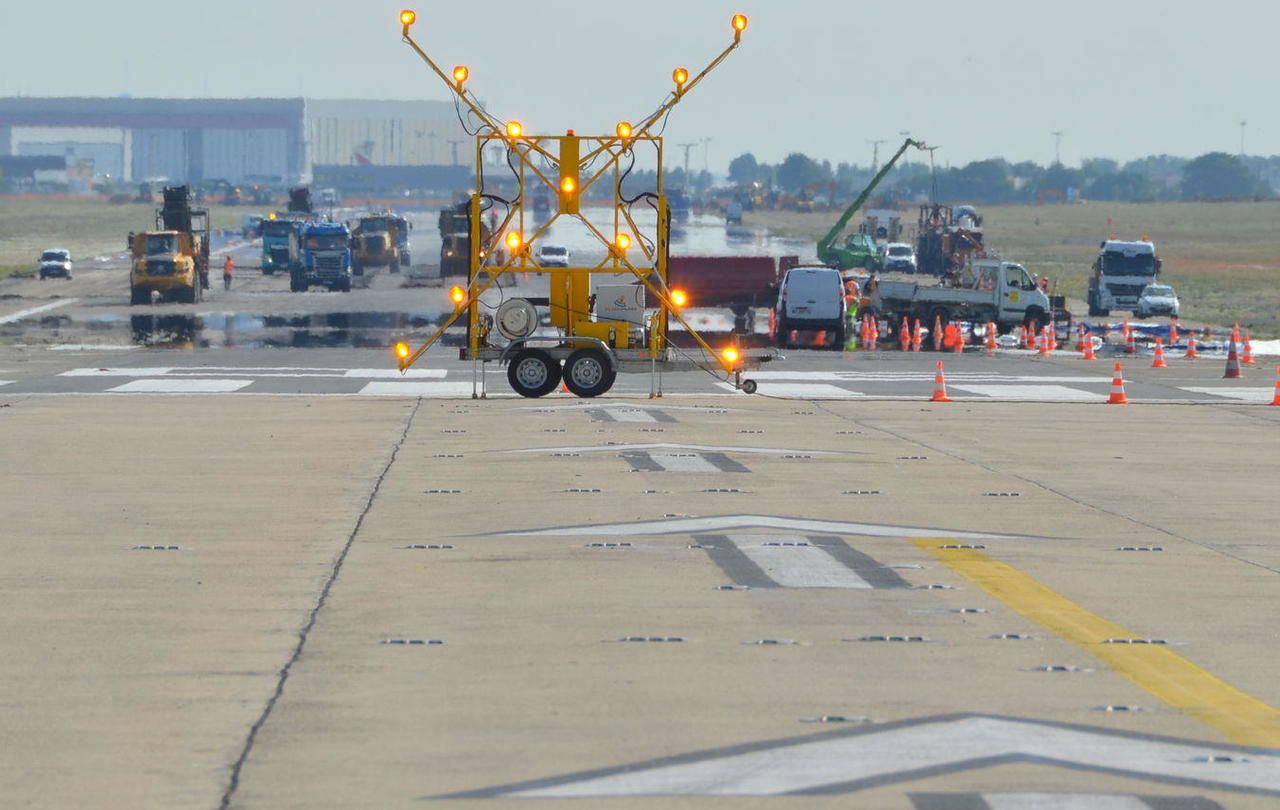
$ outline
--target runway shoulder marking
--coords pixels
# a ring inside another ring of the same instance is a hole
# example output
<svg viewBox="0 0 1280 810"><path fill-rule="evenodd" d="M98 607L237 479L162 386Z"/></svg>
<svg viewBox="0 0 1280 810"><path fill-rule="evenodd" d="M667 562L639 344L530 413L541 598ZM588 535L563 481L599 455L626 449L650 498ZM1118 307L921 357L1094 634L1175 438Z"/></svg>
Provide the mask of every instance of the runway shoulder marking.
<svg viewBox="0 0 1280 810"><path fill-rule="evenodd" d="M948 386L951 390L975 394L992 399L1008 401L1090 402L1102 402L1101 394L1072 388L1060 385L1029 385L1021 384L977 385L967 382L959 384L948 382Z"/></svg>
<svg viewBox="0 0 1280 810"><path fill-rule="evenodd" d="M252 384L252 380L216 379L173 379L158 378L136 380L108 389L108 393L143 394L222 394L235 392Z"/></svg>
<svg viewBox="0 0 1280 810"><path fill-rule="evenodd" d="M1164 646L1106 644L1107 639L1143 637L1136 633L1090 612L1023 573L975 549L939 548L946 543L937 539L916 539L913 543L1020 614L1081 647L1160 700L1219 731L1228 739L1239 744L1280 748L1280 711L1228 684ZM1274 785L1280 788L1280 765Z"/></svg>
<svg viewBox="0 0 1280 810"><path fill-rule="evenodd" d="M731 459L723 453L696 453L627 451L620 454L622 458L632 465L633 469L649 472L725 473L750 473L749 468Z"/></svg>
<svg viewBox="0 0 1280 810"><path fill-rule="evenodd" d="M447 398L451 399L467 397L471 395L473 388L471 383L451 382L378 382L368 382L358 393L365 396L421 398Z"/></svg>
<svg viewBox="0 0 1280 810"><path fill-rule="evenodd" d="M1237 388L1215 387L1184 387L1180 389L1192 393L1196 393L1253 403L1268 403L1272 401L1275 393L1274 387L1262 388Z"/></svg>
<svg viewBox="0 0 1280 810"><path fill-rule="evenodd" d="M76 303L80 300L76 298L70 298L68 299L62 299L46 304L19 311L5 315L0 315L0 325L18 322L32 316L47 312Z"/></svg>
<svg viewBox="0 0 1280 810"><path fill-rule="evenodd" d="M1012 763L1030 763L1181 785L1280 796L1280 752L1121 732L1096 727L978 715L954 715L851 728L805 737L762 742L473 791L436 798L475 798L565 799L658 796L723 796L835 795ZM1217 758L1230 754L1234 761L1225 767Z"/></svg>

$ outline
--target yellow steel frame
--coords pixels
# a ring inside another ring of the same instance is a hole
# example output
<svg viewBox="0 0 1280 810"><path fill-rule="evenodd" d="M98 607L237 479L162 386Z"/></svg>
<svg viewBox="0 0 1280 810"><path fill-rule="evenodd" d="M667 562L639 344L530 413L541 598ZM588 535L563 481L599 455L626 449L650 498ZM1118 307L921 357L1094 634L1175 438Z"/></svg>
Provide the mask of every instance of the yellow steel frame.
<svg viewBox="0 0 1280 810"><path fill-rule="evenodd" d="M488 243L481 246L482 189L477 189L471 200L469 275L464 298L454 311L417 350L398 352L400 371L406 371L466 313L470 357L476 358L482 347L478 299L504 275L511 272L566 274L571 287L598 273L632 273L660 303L651 331L645 359L659 360L665 356L668 321L673 316L704 351L711 355L724 370L731 373L741 367L736 358L731 362L715 352L686 320L672 300L667 281L668 209L663 183L663 138L650 134L652 129L739 46L747 18L737 14L733 19L734 41L694 77L682 69L673 74L677 87L654 112L632 127L628 135L620 124L618 134L610 136L530 136L491 115L464 86L469 72L459 68L463 78L447 75L410 35L416 15L408 11L401 14L404 40L481 123L476 138L477 178L481 177L484 149L491 143L500 143L516 161L518 193L501 225L493 230ZM541 268L531 257L531 248L560 217L572 217L582 222L608 251L605 259L593 267ZM657 155L658 220L656 237L650 246L621 195L622 162L640 144L654 147ZM573 205L565 205L560 178L566 175L575 178L574 201L611 173L613 182L613 239ZM546 185L561 203L557 211L530 236L525 233L524 203L527 185ZM484 265L502 245L503 236L513 232L521 235L521 244L502 264ZM619 235L625 235L645 259L633 262L619 245ZM603 159L584 181L581 173ZM565 337L573 337L572 320L568 319ZM550 172L538 168L537 159L554 168Z"/></svg>

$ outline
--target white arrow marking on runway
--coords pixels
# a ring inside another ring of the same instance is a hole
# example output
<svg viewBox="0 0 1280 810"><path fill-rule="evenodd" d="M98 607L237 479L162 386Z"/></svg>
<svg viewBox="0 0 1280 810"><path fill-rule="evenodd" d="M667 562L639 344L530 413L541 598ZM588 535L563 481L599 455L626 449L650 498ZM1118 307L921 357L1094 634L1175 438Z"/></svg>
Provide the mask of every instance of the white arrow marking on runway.
<svg viewBox="0 0 1280 810"><path fill-rule="evenodd" d="M869 590L872 586L852 570L839 562L821 547L807 544L807 538L799 536L770 536L730 535L729 540L773 581L784 588L819 588Z"/></svg>
<svg viewBox="0 0 1280 810"><path fill-rule="evenodd" d="M31 316L77 303L79 299L71 298L56 301L43 305L20 311L4 316L0 316L0 324L6 324L20 321Z"/></svg>
<svg viewBox="0 0 1280 810"><path fill-rule="evenodd" d="M1273 753L1231 751L1234 762L1210 762L1224 750L1202 742L1149 739L1049 724L989 717L971 717L912 724L824 739L792 741L744 753L708 754L677 763L634 767L614 773L567 778L549 786L509 789L495 795L528 798L563 798L657 796L767 796L799 793L908 780L925 771L931 775L993 765L1003 761L1027 761L1128 775L1155 780L1175 780L1219 788L1251 790L1280 795L1280 757Z"/></svg>
<svg viewBox="0 0 1280 810"><path fill-rule="evenodd" d="M807 533L903 538L942 537L969 540L1030 539L1022 536L953 531L948 529L937 529L753 515L731 515L727 516L671 519L666 520L565 527L501 533L506 536L525 537L552 536L620 535L631 536L712 533L730 530L760 529Z"/></svg>
<svg viewBox="0 0 1280 810"><path fill-rule="evenodd" d="M509 453L520 454L575 453L585 454L596 453L613 453L629 451L655 451L737 453L761 455L786 455L802 453L808 455L836 455L836 453L825 451L782 449L750 447L726 447L678 444L670 443L657 443L653 444L619 444L599 446L538 448L504 451Z"/></svg>

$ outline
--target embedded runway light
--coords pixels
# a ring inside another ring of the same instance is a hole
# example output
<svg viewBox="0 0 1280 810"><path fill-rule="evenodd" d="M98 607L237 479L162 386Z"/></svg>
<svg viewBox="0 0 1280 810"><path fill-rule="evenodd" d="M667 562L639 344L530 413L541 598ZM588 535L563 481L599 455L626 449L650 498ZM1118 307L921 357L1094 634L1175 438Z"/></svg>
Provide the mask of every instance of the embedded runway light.
<svg viewBox="0 0 1280 810"><path fill-rule="evenodd" d="M523 239L521 234L516 231L510 231L507 235L505 239L506 244L510 250L514 253L519 251L523 244Z"/></svg>
<svg viewBox="0 0 1280 810"><path fill-rule="evenodd" d="M394 350L397 357L401 360L407 359L411 353L410 347L407 343L399 342L395 344Z"/></svg>
<svg viewBox="0 0 1280 810"><path fill-rule="evenodd" d="M673 79L677 87L677 93L682 91L689 78L689 72L684 68L677 68L673 73Z"/></svg>
<svg viewBox="0 0 1280 810"><path fill-rule="evenodd" d="M453 286L450 290L450 298L455 306L460 306L466 301L466 290L460 286Z"/></svg>
<svg viewBox="0 0 1280 810"><path fill-rule="evenodd" d="M506 128L507 134L510 138L519 138L523 136L523 127L521 123L517 121L512 121L508 123Z"/></svg>
<svg viewBox="0 0 1280 810"><path fill-rule="evenodd" d="M678 309L682 309L686 307L689 301L688 295L683 289L676 289L671 291L670 300L674 307Z"/></svg>
<svg viewBox="0 0 1280 810"><path fill-rule="evenodd" d="M625 140L629 139L631 136L633 131L632 126L629 122L619 122L616 130L619 138Z"/></svg>
<svg viewBox="0 0 1280 810"><path fill-rule="evenodd" d="M469 79L469 69L465 66L460 65L455 67L452 74L459 92L461 91L463 84Z"/></svg>

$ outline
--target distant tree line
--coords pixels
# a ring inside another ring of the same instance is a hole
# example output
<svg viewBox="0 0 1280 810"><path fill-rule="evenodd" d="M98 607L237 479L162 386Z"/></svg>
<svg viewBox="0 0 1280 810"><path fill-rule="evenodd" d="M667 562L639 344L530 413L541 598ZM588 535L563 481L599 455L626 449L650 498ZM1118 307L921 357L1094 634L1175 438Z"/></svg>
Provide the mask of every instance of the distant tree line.
<svg viewBox="0 0 1280 810"><path fill-rule="evenodd" d="M999 158L977 161L961 167L940 167L932 171L928 163L901 161L877 191L880 196L892 199L964 201L989 204L1061 201L1080 199L1140 202L1182 200L1254 200L1275 198L1280 184L1280 157L1243 157L1217 152L1190 159L1159 155L1124 163L1104 158L1086 159L1078 169L1056 164L1044 166L1031 162L1011 163ZM729 183L740 187L755 184L792 195L834 188L836 195L845 199L858 193L873 177L872 168L843 163L836 165L794 152L776 166L760 162L750 152L734 159L729 166Z"/></svg>

